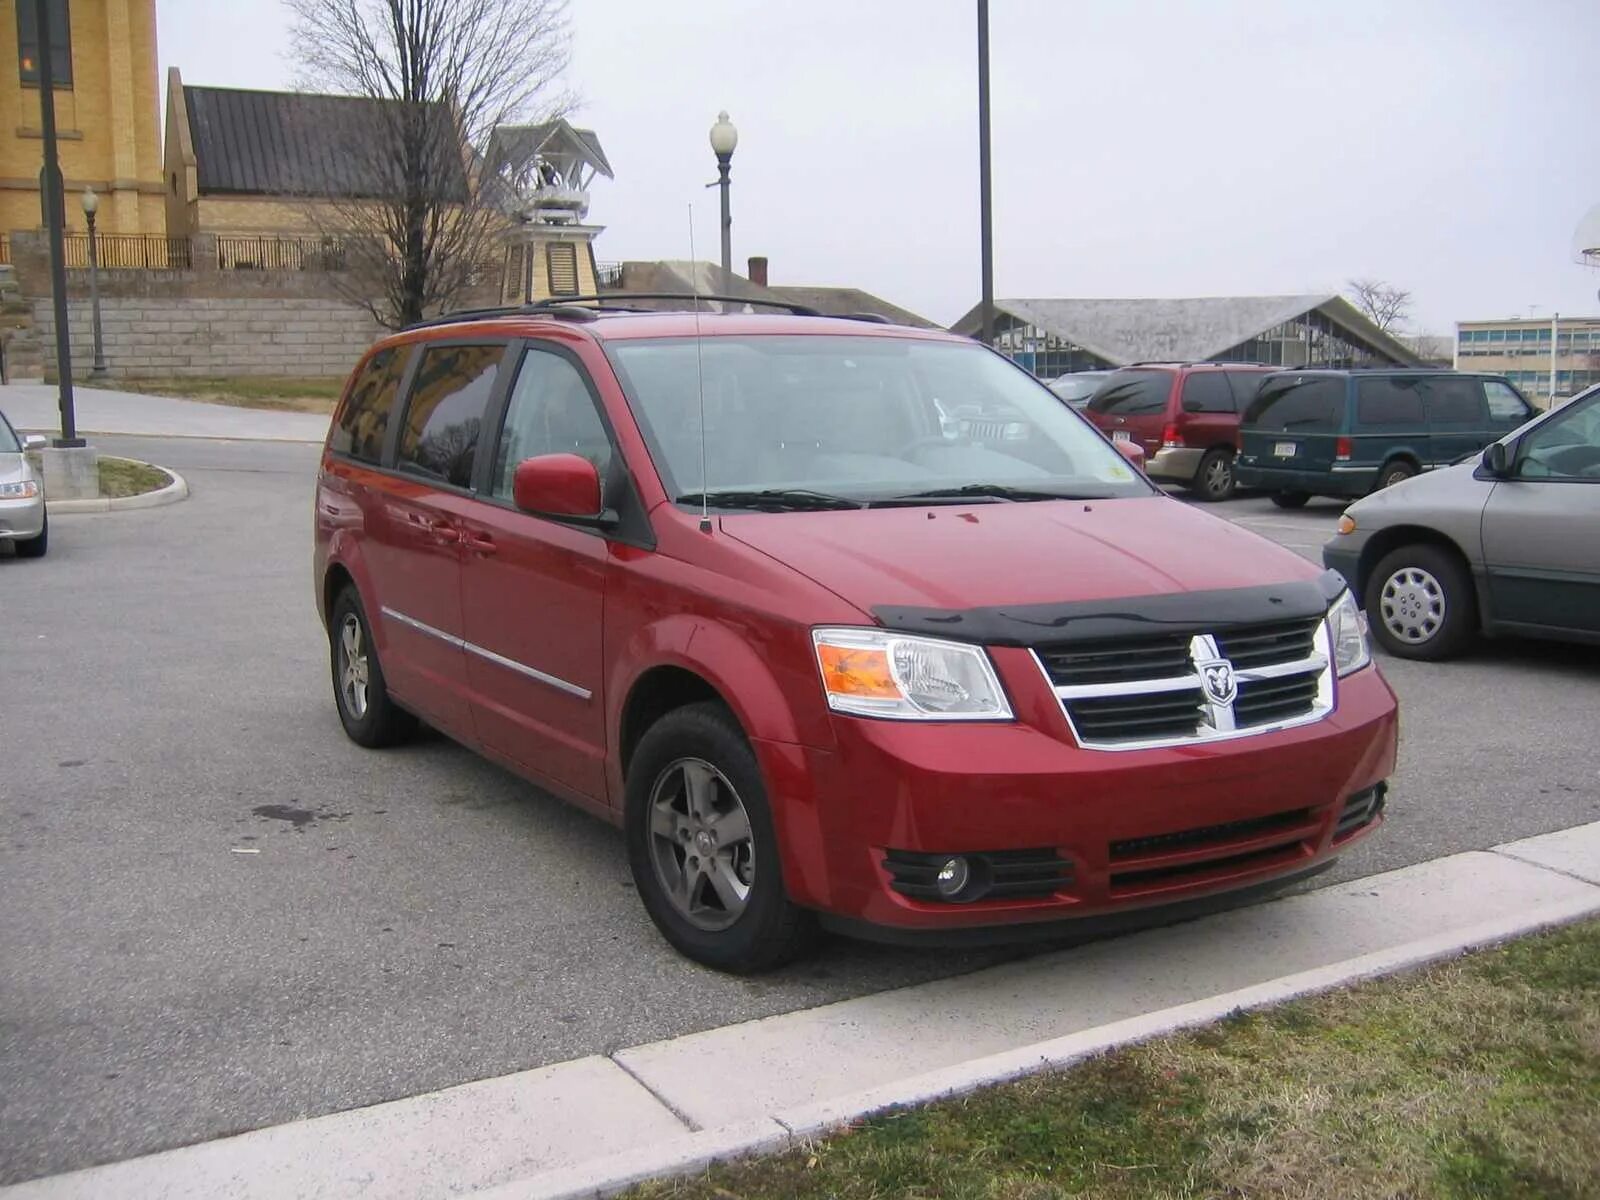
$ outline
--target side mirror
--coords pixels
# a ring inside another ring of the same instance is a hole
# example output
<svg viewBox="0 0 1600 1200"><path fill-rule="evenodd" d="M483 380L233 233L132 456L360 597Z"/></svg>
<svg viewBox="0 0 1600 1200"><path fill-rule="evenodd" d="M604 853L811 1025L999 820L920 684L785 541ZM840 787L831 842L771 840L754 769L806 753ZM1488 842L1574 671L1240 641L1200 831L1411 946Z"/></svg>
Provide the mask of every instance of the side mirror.
<svg viewBox="0 0 1600 1200"><path fill-rule="evenodd" d="M1492 442L1484 449L1481 460L1481 465L1485 474L1492 478L1503 479L1509 475L1509 462L1505 445L1500 442Z"/></svg>
<svg viewBox="0 0 1600 1200"><path fill-rule="evenodd" d="M1115 449L1137 469L1142 472L1145 468L1146 456L1145 450L1138 442L1130 441L1117 441L1113 443Z"/></svg>
<svg viewBox="0 0 1600 1200"><path fill-rule="evenodd" d="M48 440L45 436L37 434L27 434L22 437L22 446L25 451L41 450L48 446Z"/></svg>
<svg viewBox="0 0 1600 1200"><path fill-rule="evenodd" d="M597 519L602 515L601 486L598 471L592 462L575 454L559 453L534 457L521 461L515 469L513 480L513 499L518 508L537 515Z"/></svg>

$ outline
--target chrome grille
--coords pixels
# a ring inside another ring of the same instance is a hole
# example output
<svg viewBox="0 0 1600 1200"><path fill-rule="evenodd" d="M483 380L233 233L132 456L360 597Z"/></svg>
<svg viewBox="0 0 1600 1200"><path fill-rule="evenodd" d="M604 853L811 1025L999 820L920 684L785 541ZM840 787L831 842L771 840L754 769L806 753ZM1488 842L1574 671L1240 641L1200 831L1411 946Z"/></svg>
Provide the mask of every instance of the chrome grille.
<svg viewBox="0 0 1600 1200"><path fill-rule="evenodd" d="M1114 750L1140 749L1231 739L1309 723L1327 715L1333 708L1332 656L1325 622L1316 618L1232 628L1218 634L1174 635L1040 647L1034 657L1059 699L1077 742L1086 748ZM1230 697L1226 685L1229 676L1235 685Z"/></svg>

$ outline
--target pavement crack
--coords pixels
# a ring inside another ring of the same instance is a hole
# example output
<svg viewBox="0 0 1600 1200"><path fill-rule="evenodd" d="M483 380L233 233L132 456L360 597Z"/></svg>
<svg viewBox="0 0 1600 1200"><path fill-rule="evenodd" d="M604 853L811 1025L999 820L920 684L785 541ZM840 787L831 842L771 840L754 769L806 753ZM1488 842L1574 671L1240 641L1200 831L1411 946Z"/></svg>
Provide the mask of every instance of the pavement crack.
<svg viewBox="0 0 1600 1200"><path fill-rule="evenodd" d="M1520 856L1502 848L1493 848L1490 852L1524 864L1536 867L1557 874L1592 887L1600 886L1594 880L1557 866Z"/></svg>
<svg viewBox="0 0 1600 1200"><path fill-rule="evenodd" d="M605 1056L653 1097L692 1132L701 1132L702 1127L674 1104L640 1075L614 1054Z"/></svg>

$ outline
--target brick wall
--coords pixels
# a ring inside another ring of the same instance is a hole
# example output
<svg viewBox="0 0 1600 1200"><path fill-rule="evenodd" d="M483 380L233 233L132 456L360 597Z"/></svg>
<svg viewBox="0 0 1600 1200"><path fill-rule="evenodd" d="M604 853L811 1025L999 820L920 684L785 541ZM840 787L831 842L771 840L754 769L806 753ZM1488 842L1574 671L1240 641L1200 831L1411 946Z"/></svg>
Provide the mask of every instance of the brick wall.
<svg viewBox="0 0 1600 1200"><path fill-rule="evenodd" d="M312 298L110 297L101 300L104 347L112 377L277 375L282 376L342 376L348 374L363 351L383 332L364 311L337 300ZM74 373L87 372L93 361L90 305L86 299L69 300ZM54 346L54 319L49 300L34 300L33 313L41 346ZM47 371L53 372L53 355L47 355Z"/></svg>

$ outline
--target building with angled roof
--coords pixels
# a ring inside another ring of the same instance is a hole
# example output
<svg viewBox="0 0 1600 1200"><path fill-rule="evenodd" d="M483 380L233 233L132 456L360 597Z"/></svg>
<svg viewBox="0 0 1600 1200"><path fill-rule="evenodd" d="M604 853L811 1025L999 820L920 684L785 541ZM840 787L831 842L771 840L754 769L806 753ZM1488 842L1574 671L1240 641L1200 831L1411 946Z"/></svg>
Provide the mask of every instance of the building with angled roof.
<svg viewBox="0 0 1600 1200"><path fill-rule="evenodd" d="M995 301L995 347L1044 379L1082 370L1114 368L1136 362L1169 361L1215 361L1254 362L1289 367L1312 365L1361 366L1417 366L1423 362L1411 348L1381 330L1338 294L1168 299L1003 299ZM980 309L974 308L950 328L969 337L979 335Z"/></svg>

